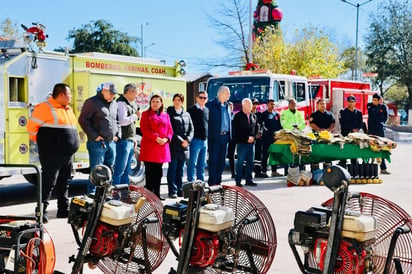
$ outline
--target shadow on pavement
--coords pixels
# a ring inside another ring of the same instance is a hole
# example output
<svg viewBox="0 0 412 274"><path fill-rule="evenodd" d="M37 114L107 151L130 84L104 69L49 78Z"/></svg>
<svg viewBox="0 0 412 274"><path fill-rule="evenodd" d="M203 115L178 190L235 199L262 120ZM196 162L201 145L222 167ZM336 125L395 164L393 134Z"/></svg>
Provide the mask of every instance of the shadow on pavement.
<svg viewBox="0 0 412 274"><path fill-rule="evenodd" d="M21 183L17 183L11 184L6 187L0 187L0 207L14 205L18 204L35 202L37 201L36 196L36 188L34 185L27 182L23 182ZM71 197L76 195L80 195L86 193L87 189L87 180L83 179L75 179L70 183L69 192L69 196ZM55 196L53 194L52 199L55 199Z"/></svg>

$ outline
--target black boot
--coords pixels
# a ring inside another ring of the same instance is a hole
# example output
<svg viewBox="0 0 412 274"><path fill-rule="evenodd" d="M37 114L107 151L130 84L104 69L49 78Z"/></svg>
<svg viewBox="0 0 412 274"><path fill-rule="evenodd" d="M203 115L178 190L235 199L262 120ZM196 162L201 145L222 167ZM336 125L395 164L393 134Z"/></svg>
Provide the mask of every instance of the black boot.
<svg viewBox="0 0 412 274"><path fill-rule="evenodd" d="M59 218L67 218L68 216L69 203L68 200L64 200L62 201L58 201L57 208L57 212L56 217Z"/></svg>

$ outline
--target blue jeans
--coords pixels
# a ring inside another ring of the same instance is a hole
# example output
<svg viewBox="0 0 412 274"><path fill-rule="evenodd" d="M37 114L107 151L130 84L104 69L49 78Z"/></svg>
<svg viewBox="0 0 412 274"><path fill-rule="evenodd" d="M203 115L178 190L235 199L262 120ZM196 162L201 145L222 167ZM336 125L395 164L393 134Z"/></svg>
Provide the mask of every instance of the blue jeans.
<svg viewBox="0 0 412 274"><path fill-rule="evenodd" d="M134 156L134 144L133 140L119 140L116 144L116 157L114 165L113 180L113 185L124 184L129 184L129 173L131 168L131 164Z"/></svg>
<svg viewBox="0 0 412 274"><path fill-rule="evenodd" d="M89 157L90 171L97 165L102 164L108 166L112 171L116 155L116 143L113 141L87 141L86 145L89 153ZM88 187L88 193L94 192L95 188L90 181Z"/></svg>
<svg viewBox="0 0 412 274"><path fill-rule="evenodd" d="M169 164L167 174L168 187L168 191L169 195L177 194L181 194L182 192L182 186L183 172L185 160L174 159L173 158Z"/></svg>
<svg viewBox="0 0 412 274"><path fill-rule="evenodd" d="M196 173L196 179L199 180L204 181L206 162L207 141L196 138L193 138L189 146L189 154L190 152L187 168L187 179L189 183L195 181L195 171Z"/></svg>
<svg viewBox="0 0 412 274"><path fill-rule="evenodd" d="M236 173L236 176L235 178L236 184L240 184L242 178L246 178L246 183L248 183L252 182L252 174L254 162L254 144L248 144L238 143L237 145L236 143L237 151ZM246 166L244 170L243 168L243 163L246 162ZM243 170L244 172L246 174L243 174Z"/></svg>
<svg viewBox="0 0 412 274"><path fill-rule="evenodd" d="M225 163L228 143L229 141L229 135L228 134L220 136L218 139L208 139L208 148L209 152L208 167L208 171L209 175L208 182L209 185L220 185L222 178L222 174L225 167Z"/></svg>

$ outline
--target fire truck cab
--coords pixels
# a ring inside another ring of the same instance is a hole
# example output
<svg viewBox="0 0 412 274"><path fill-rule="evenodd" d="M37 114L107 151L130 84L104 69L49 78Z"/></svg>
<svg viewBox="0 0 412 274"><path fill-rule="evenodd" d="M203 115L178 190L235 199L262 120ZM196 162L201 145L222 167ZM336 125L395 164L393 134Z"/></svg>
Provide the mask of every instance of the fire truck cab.
<svg viewBox="0 0 412 274"><path fill-rule="evenodd" d="M280 74L276 74L265 71L243 71L241 72L233 72L226 76L213 77L209 78L207 85L207 92L210 100L216 97L219 87L223 85L229 87L231 95L229 100L233 102L235 111L241 110L241 102L243 98L256 98L259 102L258 111L264 111L269 98L275 100L275 109L280 112L284 109L288 109L288 98L295 98L297 101L297 109L305 113L305 119L310 115L308 85L307 78L302 76Z"/></svg>

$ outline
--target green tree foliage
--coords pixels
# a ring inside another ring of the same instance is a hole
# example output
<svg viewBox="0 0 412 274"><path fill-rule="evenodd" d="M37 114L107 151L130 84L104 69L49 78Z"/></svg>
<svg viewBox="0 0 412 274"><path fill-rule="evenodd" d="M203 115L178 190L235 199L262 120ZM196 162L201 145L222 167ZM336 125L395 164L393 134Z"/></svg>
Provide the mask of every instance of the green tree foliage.
<svg viewBox="0 0 412 274"><path fill-rule="evenodd" d="M301 32L296 32L294 44L288 44L283 41L280 30L266 29L265 33L255 41L253 50L254 54L254 61L261 68L270 70L276 73L283 73L288 74L295 70L297 74L309 77L314 76L320 76L326 78L335 78L345 70L343 61L339 61L339 51L337 47L329 41L329 38L316 28L304 28Z"/></svg>
<svg viewBox="0 0 412 274"><path fill-rule="evenodd" d="M388 100L393 102L397 105L399 109L403 108L406 100L408 96L408 93L406 87L403 85L394 85L387 89L387 90L385 93L385 100Z"/></svg>
<svg viewBox="0 0 412 274"><path fill-rule="evenodd" d="M367 44L366 49L366 53L368 57L367 64L371 67L374 72L378 73L377 79L382 95L384 92L383 88L385 81L393 82L394 81L400 85L406 86L409 96L409 105L412 109L412 15L412 5L410 0L390 0L380 4L378 8L370 17L370 22L369 31L366 37ZM408 120L411 124L412 119Z"/></svg>
<svg viewBox="0 0 412 274"><path fill-rule="evenodd" d="M88 24L82 25L82 27L78 29L74 29L69 32L68 39L74 39L73 48L70 52L72 53L87 52L97 52L117 54L131 56L138 56L137 50L130 45L132 42L136 42L137 39L119 31L114 29L112 24L104 20L98 20Z"/></svg>
<svg viewBox="0 0 412 274"><path fill-rule="evenodd" d="M17 37L21 34L20 29L16 22L11 22L13 21L9 18L6 18L5 20L0 23L0 36L9 37Z"/></svg>
<svg viewBox="0 0 412 274"><path fill-rule="evenodd" d="M258 65L262 69L266 69L271 71L275 73L290 73L290 72L286 56L288 56L288 45L284 42L281 31L271 28L266 28L265 32L262 32L260 36L256 38L253 48L253 53L254 63Z"/></svg>
<svg viewBox="0 0 412 274"><path fill-rule="evenodd" d="M341 55L341 59L344 63L344 67L350 70L352 75L352 79L355 79L355 64L356 54L355 47L351 47L346 49L345 49ZM358 47L358 61L357 68L358 72L361 71L367 71L366 64L366 57L362 50Z"/></svg>

